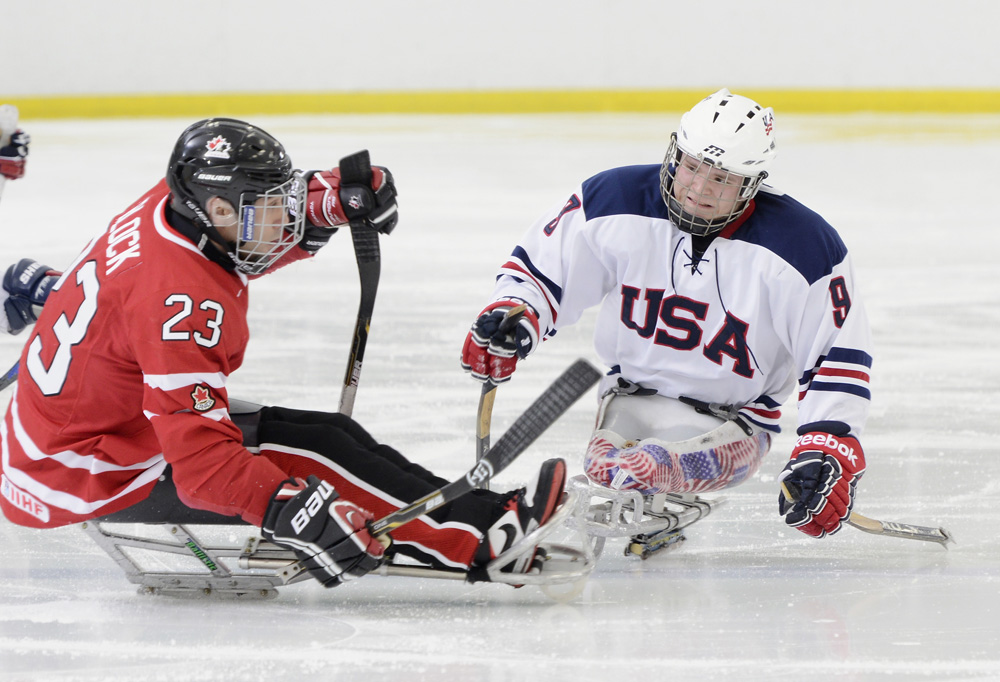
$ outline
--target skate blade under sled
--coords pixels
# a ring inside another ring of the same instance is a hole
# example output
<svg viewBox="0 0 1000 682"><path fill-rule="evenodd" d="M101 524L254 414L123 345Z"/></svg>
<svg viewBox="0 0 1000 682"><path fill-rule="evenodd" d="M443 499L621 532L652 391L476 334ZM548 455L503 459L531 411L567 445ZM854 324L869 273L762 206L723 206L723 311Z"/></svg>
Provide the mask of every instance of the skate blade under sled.
<svg viewBox="0 0 1000 682"><path fill-rule="evenodd" d="M590 539L595 558L599 558L608 538L629 537L625 550L625 556L635 555L644 559L656 552L676 546L685 540L683 529L708 515L725 501L725 497L709 500L694 494L662 493L646 497L635 490L615 490L593 484L583 474L570 478L569 489L577 494L577 508L575 516L580 519Z"/></svg>
<svg viewBox="0 0 1000 682"><path fill-rule="evenodd" d="M311 577L291 551L265 541L256 533L246 536L251 526L186 523L122 523L97 519L81 524L82 529L123 569L129 582L139 586L139 593L183 597L204 597L264 599L277 597L278 588L305 580ZM537 585L556 600L570 593L550 592L546 587L573 585L575 595L594 568L595 558L581 524L574 521L574 513L579 507L576 491L564 492L561 505L547 523L529 534L491 562L485 569L491 581L513 585ZM379 575L456 580L466 580L468 573L460 569L438 569L416 564L399 563L387 561L372 572ZM504 573L500 569L533 550L537 544L535 558L529 573ZM554 542L544 542L555 530L568 530L578 533L580 548Z"/></svg>

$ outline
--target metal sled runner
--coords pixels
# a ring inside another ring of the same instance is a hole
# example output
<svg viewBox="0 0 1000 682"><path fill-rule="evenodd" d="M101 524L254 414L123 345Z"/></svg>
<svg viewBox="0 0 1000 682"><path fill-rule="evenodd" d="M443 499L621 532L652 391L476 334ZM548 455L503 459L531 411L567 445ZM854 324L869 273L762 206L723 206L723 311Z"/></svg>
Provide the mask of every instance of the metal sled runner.
<svg viewBox="0 0 1000 682"><path fill-rule="evenodd" d="M593 554L599 558L608 538L629 537L630 541L625 550L625 555L637 555L644 559L656 552L675 545L685 539L682 529L709 515L715 508L724 503L724 498L709 500L693 494L663 493L647 497L634 490L613 490L592 484L584 475L578 475L570 478L570 490L577 494L577 515L581 520L591 541Z"/></svg>
<svg viewBox="0 0 1000 682"><path fill-rule="evenodd" d="M123 569L128 580L139 587L139 593L184 597L210 597L237 599L265 599L277 597L278 589L310 578L291 551L264 541L253 526L227 523L125 523L103 518L81 524L82 529ZM555 542L543 543L554 531L574 527L583 535L582 527L574 523L573 514L578 507L577 494L571 491L564 494L561 506L545 525L535 530L487 565L486 572L491 582L519 585L564 585L584 582L595 567L595 558L584 536L581 549ZM385 562L373 572L379 575L466 581L469 575L463 569L443 570L417 564L398 563L394 560ZM538 545L534 567L527 573L501 573L500 568L533 550Z"/></svg>

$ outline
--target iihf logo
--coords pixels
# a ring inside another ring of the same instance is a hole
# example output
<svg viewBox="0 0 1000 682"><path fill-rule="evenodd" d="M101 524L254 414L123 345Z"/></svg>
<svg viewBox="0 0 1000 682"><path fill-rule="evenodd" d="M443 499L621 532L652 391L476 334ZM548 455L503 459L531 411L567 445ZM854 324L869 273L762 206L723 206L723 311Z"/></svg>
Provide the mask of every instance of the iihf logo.
<svg viewBox="0 0 1000 682"><path fill-rule="evenodd" d="M220 135L210 140L206 144L207 150L204 157L230 159L231 144L225 138Z"/></svg>
<svg viewBox="0 0 1000 682"><path fill-rule="evenodd" d="M194 402L193 409L199 412L205 412L211 409L215 405L216 401L211 395L209 388L203 385L197 385L192 392L191 396Z"/></svg>

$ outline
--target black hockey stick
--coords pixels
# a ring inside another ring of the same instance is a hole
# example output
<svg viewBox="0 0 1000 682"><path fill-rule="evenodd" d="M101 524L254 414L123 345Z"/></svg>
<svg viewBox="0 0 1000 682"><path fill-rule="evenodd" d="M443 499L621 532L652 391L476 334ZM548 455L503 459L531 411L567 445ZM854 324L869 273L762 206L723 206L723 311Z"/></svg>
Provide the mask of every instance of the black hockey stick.
<svg viewBox="0 0 1000 682"><path fill-rule="evenodd" d="M481 460L489 450L490 442L491 419L497 384L488 378L482 387L477 414L477 446L476 461ZM508 333L517 323L527 308L526 304L521 304L508 310L500 324L498 331L502 333Z"/></svg>
<svg viewBox="0 0 1000 682"><path fill-rule="evenodd" d="M465 476L452 482L407 506L369 524L370 533L376 536L384 534L484 484L510 464L572 405L600 379L601 375L588 361L580 359L575 362L552 383L511 426L499 440Z"/></svg>
<svg viewBox="0 0 1000 682"><path fill-rule="evenodd" d="M0 378L0 392L17 381L19 372L19 360Z"/></svg>
<svg viewBox="0 0 1000 682"><path fill-rule="evenodd" d="M881 521L864 516L852 510L846 522L850 526L862 531L873 534L913 540L935 542L947 548L947 544L955 542L952 536L944 527L933 528L888 521ZM799 496L798 491L783 481L781 485L782 493L789 502L796 502Z"/></svg>
<svg viewBox="0 0 1000 682"><path fill-rule="evenodd" d="M352 220L350 226L360 280L360 301L355 328L341 395L339 412L351 416L360 377L380 275L380 248L377 230L361 220ZM342 184L360 184L371 186L372 172L368 150L363 150L342 159L339 164Z"/></svg>

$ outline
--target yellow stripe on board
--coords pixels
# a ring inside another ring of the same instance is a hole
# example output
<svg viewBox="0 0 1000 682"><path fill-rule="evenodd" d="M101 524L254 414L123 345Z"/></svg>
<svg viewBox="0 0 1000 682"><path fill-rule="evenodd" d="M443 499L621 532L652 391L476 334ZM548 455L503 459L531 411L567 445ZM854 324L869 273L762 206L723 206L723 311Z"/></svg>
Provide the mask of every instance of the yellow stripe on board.
<svg viewBox="0 0 1000 682"><path fill-rule="evenodd" d="M4 100L19 107L22 118L197 117L219 115L414 113L441 114L488 113L631 112L685 111L714 89L697 90L464 91L412 92L272 93L249 93L16 97ZM734 90L782 113L835 113L858 112L899 113L1000 113L1000 90Z"/></svg>

